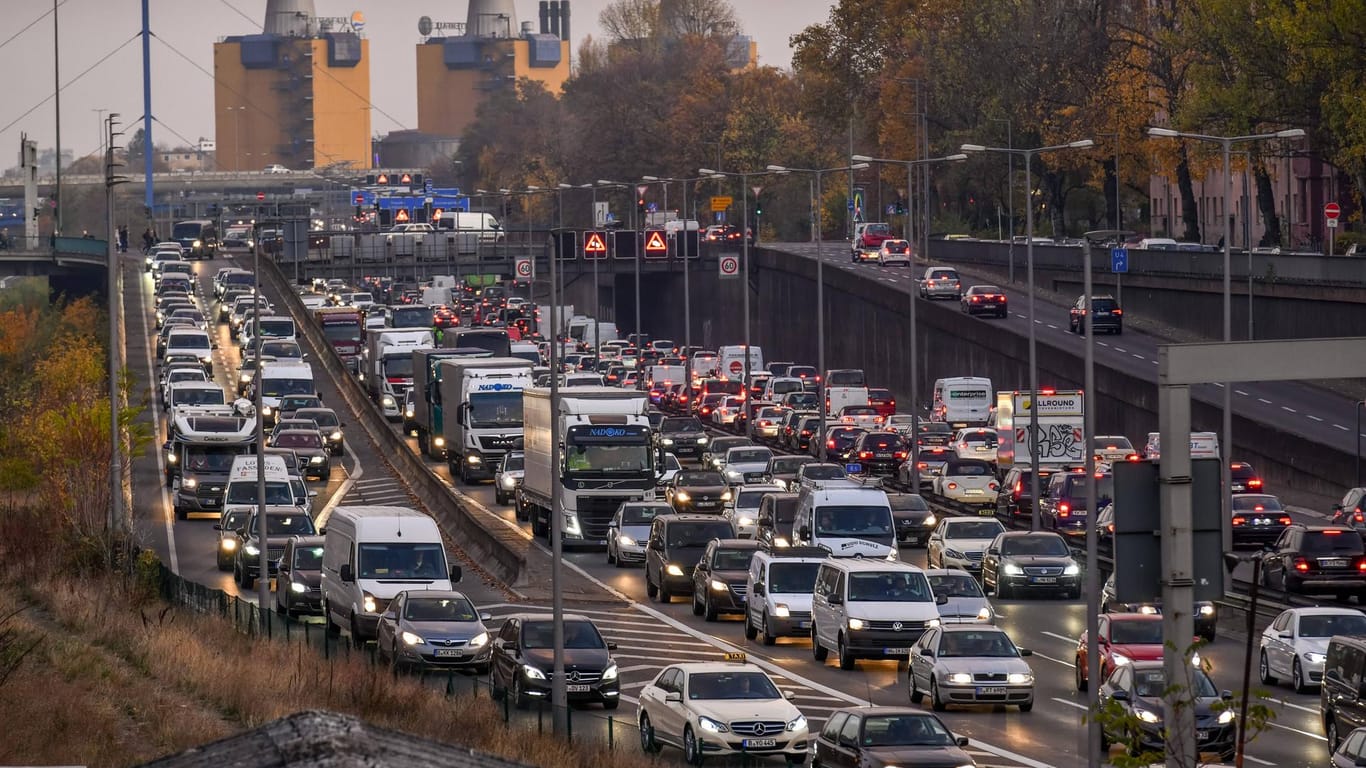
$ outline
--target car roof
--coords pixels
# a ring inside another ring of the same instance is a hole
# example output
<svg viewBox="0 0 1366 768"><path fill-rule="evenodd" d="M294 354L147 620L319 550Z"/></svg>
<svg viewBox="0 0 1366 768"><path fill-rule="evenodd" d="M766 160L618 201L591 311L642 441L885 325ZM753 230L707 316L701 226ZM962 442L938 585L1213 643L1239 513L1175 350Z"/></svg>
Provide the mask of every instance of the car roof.
<svg viewBox="0 0 1366 768"><path fill-rule="evenodd" d="M1145 622L1162 621L1164 616L1157 614L1131 613L1111 613L1107 615L1111 622Z"/></svg>
<svg viewBox="0 0 1366 768"><path fill-rule="evenodd" d="M689 674L700 673L715 673L732 672L740 670L762 674L769 676L767 672L755 664L747 662L730 662L721 661L717 662L685 662L669 665L665 668L677 668Z"/></svg>
<svg viewBox="0 0 1366 768"><path fill-rule="evenodd" d="M1289 608L1286 610L1298 616L1313 615L1364 615L1362 611L1354 608L1344 606L1340 607L1326 607L1315 606L1311 607L1295 607Z"/></svg>
<svg viewBox="0 0 1366 768"><path fill-rule="evenodd" d="M917 573L923 573L923 569L913 564L900 561L890 561L873 558L828 558L827 562L831 565L851 571L866 572L903 571Z"/></svg>
<svg viewBox="0 0 1366 768"><path fill-rule="evenodd" d="M760 546L760 542L754 539L729 538L715 540L718 546L730 549L735 549L746 550L744 549L757 550Z"/></svg>

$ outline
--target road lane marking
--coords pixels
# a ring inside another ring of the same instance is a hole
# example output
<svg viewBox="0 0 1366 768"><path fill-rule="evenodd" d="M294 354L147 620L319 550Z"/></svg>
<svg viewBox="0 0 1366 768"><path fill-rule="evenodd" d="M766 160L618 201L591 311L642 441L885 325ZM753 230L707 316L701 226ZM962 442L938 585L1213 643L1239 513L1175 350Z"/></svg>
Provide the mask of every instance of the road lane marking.
<svg viewBox="0 0 1366 768"><path fill-rule="evenodd" d="M1159 361L1155 359L1150 362L1155 365L1159 365Z"/></svg>
<svg viewBox="0 0 1366 768"><path fill-rule="evenodd" d="M1116 346L1115 349L1117 352L1124 353L1128 354L1128 349L1122 348Z"/></svg>
<svg viewBox="0 0 1366 768"><path fill-rule="evenodd" d="M1241 396L1248 396L1248 393L1244 391L1235 389L1235 393Z"/></svg>
<svg viewBox="0 0 1366 768"><path fill-rule="evenodd" d="M1043 654L1035 650L1032 655L1035 657L1042 658L1072 669L1076 669L1075 664Z"/></svg>
<svg viewBox="0 0 1366 768"><path fill-rule="evenodd" d="M1343 431L1351 431L1348 429L1349 428L1339 424L1334 423L1332 426Z"/></svg>
<svg viewBox="0 0 1366 768"><path fill-rule="evenodd" d="M179 576L178 554L175 540L173 503L170 497L170 487L165 483L166 467L165 452L154 442L154 451L157 456L157 464L161 475L158 480L160 487L163 506L165 532L167 538L171 572ZM147 304L143 281L139 281L138 292L143 337L150 340L154 338L149 332L147 316ZM145 346L146 365L149 381L156 381L153 359L153 342ZM152 397L152 420L157 434L161 435L161 418L159 398Z"/></svg>
<svg viewBox="0 0 1366 768"><path fill-rule="evenodd" d="M1282 410L1286 411L1293 414L1298 413L1296 410L1287 406L1281 406Z"/></svg>
<svg viewBox="0 0 1366 768"><path fill-rule="evenodd" d="M1307 418L1308 418L1314 421L1322 423L1324 419L1311 414L1306 414Z"/></svg>
<svg viewBox="0 0 1366 768"><path fill-rule="evenodd" d="M1084 711L1088 711L1088 707L1073 701L1057 697L1051 697L1051 700L1070 707Z"/></svg>
<svg viewBox="0 0 1366 768"><path fill-rule="evenodd" d="M1051 329L1058 329L1058 326L1053 324L1048 324L1047 327Z"/></svg>
<svg viewBox="0 0 1366 768"><path fill-rule="evenodd" d="M1225 386L1224 384L1219 382L1215 382L1214 385L1215 386L1220 388L1224 388Z"/></svg>
<svg viewBox="0 0 1366 768"><path fill-rule="evenodd" d="M1041 634L1069 643L1074 643L1076 639L1071 638L1049 631L1042 631Z"/></svg>
<svg viewBox="0 0 1366 768"><path fill-rule="evenodd" d="M1108 347L1110 346L1107 342L1101 341L1099 341L1095 342L1101 346ZM1116 347L1115 349L1122 352L1125 351Z"/></svg>
<svg viewBox="0 0 1366 768"><path fill-rule="evenodd" d="M1244 754L1245 759L1259 764L1268 766L1272 766L1276 765L1275 763L1263 760L1250 755Z"/></svg>
<svg viewBox="0 0 1366 768"><path fill-rule="evenodd" d="M1015 313L1017 318L1024 319L1026 319L1026 315L1021 313Z"/></svg>
<svg viewBox="0 0 1366 768"><path fill-rule="evenodd" d="M1258 401L1264 404L1269 405L1274 404L1269 400L1264 398L1258 397Z"/></svg>
<svg viewBox="0 0 1366 768"><path fill-rule="evenodd" d="M1277 728L1299 734L1321 742L1327 742L1326 737L1273 722L1269 722L1268 725Z"/></svg>
<svg viewBox="0 0 1366 768"><path fill-rule="evenodd" d="M1141 360L1146 359L1144 356L1133 352L1131 356L1137 359Z"/></svg>
<svg viewBox="0 0 1366 768"><path fill-rule="evenodd" d="M1266 700L1283 706L1288 707L1317 715L1321 714L1320 710L1316 708L1311 708L1281 699L1270 697Z"/></svg>

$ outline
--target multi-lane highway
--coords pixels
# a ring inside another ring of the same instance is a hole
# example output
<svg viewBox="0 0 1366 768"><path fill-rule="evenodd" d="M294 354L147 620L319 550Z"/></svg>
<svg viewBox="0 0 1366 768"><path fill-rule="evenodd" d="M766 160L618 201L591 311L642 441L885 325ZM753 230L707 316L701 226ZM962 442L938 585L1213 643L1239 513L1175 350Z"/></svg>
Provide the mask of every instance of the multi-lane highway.
<svg viewBox="0 0 1366 768"><path fill-rule="evenodd" d="M584 600L569 607L592 618L619 647L623 695L631 705L640 689L664 664L713 657L725 650L741 648L797 693L797 704L818 724L832 708L851 703L906 704L905 669L892 661L863 661L853 672L813 661L807 640L783 640L771 647L745 641L738 617L711 624L693 615L687 603L647 603L640 570L609 567L602 552L582 551L566 554L567 577ZM1005 766L1085 766L1085 696L1074 689L1072 662L1078 636L1085 625L1084 605L1077 601L993 600L999 622L1020 646L1033 650L1032 664L1038 681L1034 711L952 710L943 716L952 729L971 738L978 764ZM184 576L230 592L236 591L230 575L217 570L214 563L215 534L209 517L175 522L162 482L159 443L134 462L134 490L140 533ZM392 471L320 367L314 367L324 402L344 414L348 447L344 460L334 461L332 475L315 501L316 510L337 502L413 503L402 480ZM1248 747L1249 763L1255 765L1316 766L1325 764L1326 748L1318 721L1317 698L1277 687L1271 693L1278 716L1271 729ZM140 386L155 381L149 347L153 328L150 278L128 281L126 297L129 363ZM1203 653L1213 666L1212 677L1220 688L1240 690L1243 646L1239 616L1227 615L1218 640ZM498 521L530 539L530 531L517 524L509 506L494 504L492 487L453 485L444 464L427 463L465 504L486 509ZM1134 370L1151 369L1157 341L1128 332L1100 347L1107 360ZM478 603L498 616L531 605L511 589L475 582L462 585ZM1040 338L1044 343L1077 344L1076 338L1066 336L1064 310L1040 303ZM226 387L236 370L237 352L225 330L219 329L215 376ZM200 295L211 297L210 277L224 261L198 263ZM1012 294L1012 316L1004 322L1023 328L1024 297ZM871 277L910 288L909 274L891 271ZM923 549L904 551L903 560L924 565ZM831 265L851 269L845 252L831 253ZM1326 429L1335 431L1325 409L1318 409ZM1276 405L1270 390L1258 390ZM286 305L266 291L278 308ZM155 407L147 418L160 419Z"/></svg>

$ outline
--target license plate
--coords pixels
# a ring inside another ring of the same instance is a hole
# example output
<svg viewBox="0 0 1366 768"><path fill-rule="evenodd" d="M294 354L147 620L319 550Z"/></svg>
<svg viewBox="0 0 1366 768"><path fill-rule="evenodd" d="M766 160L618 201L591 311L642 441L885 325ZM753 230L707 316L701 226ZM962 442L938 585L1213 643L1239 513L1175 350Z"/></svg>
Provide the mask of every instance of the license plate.
<svg viewBox="0 0 1366 768"><path fill-rule="evenodd" d="M904 655L909 656L910 652L910 647L901 647L899 648L883 648L883 655Z"/></svg>
<svg viewBox="0 0 1366 768"><path fill-rule="evenodd" d="M995 516L995 508L985 507L978 510L978 514L981 516Z"/></svg>
<svg viewBox="0 0 1366 768"><path fill-rule="evenodd" d="M1348 563L1347 560L1338 558L1332 559L1320 559L1319 563L1322 567L1329 568L1339 568L1346 567Z"/></svg>
<svg viewBox="0 0 1366 768"><path fill-rule="evenodd" d="M449 649L439 648L434 650L434 656L438 658L458 658L464 656L464 649L455 648Z"/></svg>
<svg viewBox="0 0 1366 768"><path fill-rule="evenodd" d="M1031 577L1030 579L1031 583L1044 584L1052 584L1057 582L1057 577Z"/></svg>
<svg viewBox="0 0 1366 768"><path fill-rule="evenodd" d="M975 693L979 696L1003 696L1007 694L1007 688L1003 687L978 687Z"/></svg>
<svg viewBox="0 0 1366 768"><path fill-rule="evenodd" d="M976 495L980 495L984 492L980 489L965 489L964 493L969 496Z"/></svg>
<svg viewBox="0 0 1366 768"><path fill-rule="evenodd" d="M798 629L810 629L811 625L811 621L800 621L796 623Z"/></svg>
<svg viewBox="0 0 1366 768"><path fill-rule="evenodd" d="M216 507L219 503L219 499L207 499L202 502L203 506L208 507Z"/></svg>
<svg viewBox="0 0 1366 768"><path fill-rule="evenodd" d="M746 739L742 741L742 747L746 749L757 748L771 748L776 747L776 739L770 738L759 738L755 739Z"/></svg>
<svg viewBox="0 0 1366 768"><path fill-rule="evenodd" d="M847 464L845 468L848 474L854 474L862 472L862 464Z"/></svg>
<svg viewBox="0 0 1366 768"><path fill-rule="evenodd" d="M1268 518L1257 518L1254 522L1254 524L1259 525L1270 525L1272 521Z"/></svg>
<svg viewBox="0 0 1366 768"><path fill-rule="evenodd" d="M1206 741L1209 737L1209 732L1205 730L1198 730L1196 733L1198 741Z"/></svg>
<svg viewBox="0 0 1366 768"><path fill-rule="evenodd" d="M591 690L590 686L586 684L570 684L566 686L567 693L585 693Z"/></svg>

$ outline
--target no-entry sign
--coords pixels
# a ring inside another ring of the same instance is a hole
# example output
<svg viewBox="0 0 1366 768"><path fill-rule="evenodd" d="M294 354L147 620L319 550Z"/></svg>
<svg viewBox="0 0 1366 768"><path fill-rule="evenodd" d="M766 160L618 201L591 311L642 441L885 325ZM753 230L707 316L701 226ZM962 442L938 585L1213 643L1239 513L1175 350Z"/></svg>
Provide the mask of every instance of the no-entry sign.
<svg viewBox="0 0 1366 768"><path fill-rule="evenodd" d="M1341 211L1339 204L1335 202L1328 202L1324 208L1324 215L1329 220L1335 220L1339 219Z"/></svg>

